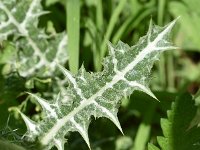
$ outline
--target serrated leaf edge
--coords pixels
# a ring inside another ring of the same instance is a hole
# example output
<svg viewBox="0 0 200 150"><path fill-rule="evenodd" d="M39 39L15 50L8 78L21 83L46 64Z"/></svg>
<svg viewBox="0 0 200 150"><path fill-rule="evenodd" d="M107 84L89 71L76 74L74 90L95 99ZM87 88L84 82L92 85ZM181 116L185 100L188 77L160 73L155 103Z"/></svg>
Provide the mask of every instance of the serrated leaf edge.
<svg viewBox="0 0 200 150"><path fill-rule="evenodd" d="M46 146L51 139L51 137L54 137L61 127L65 125L66 122L72 119L74 115L87 106L93 103L94 105L95 103L95 99L103 94L107 89L111 87L120 80L126 80L124 77L126 73L132 69L141 61L145 58L145 56L154 51L162 51L170 49L177 48L172 46L164 47L157 47L156 44L157 44L159 40L161 40L164 36L166 34L171 30L175 23L177 19L176 19L168 25L166 27L156 38L153 42L149 41L148 45L137 55L133 62L132 62L120 72L117 72L116 74L111 81L104 86L97 92L89 98L82 101L80 106L79 106L68 114L68 115L63 117L63 118L58 120L56 124L50 129L48 133L46 133L41 139L41 143ZM59 66L59 67L68 78L77 90L81 97L82 96L83 98L83 94L81 93L81 89L75 84L74 79L70 76L68 71L63 67ZM144 86L138 83L134 84L138 86L139 87L137 88L144 87ZM148 89L144 89L145 88L141 89L146 92L146 91L150 91ZM151 92L146 93L154 97L151 93ZM118 123L115 123L118 127L119 129Z"/></svg>

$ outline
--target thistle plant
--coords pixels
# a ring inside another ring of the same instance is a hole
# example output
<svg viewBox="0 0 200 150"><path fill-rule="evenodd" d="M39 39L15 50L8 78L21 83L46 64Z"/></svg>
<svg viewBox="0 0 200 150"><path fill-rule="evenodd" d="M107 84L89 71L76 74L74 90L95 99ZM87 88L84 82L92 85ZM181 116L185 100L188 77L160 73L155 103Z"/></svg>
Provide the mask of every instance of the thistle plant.
<svg viewBox="0 0 200 150"><path fill-rule="evenodd" d="M151 22L147 35L141 38L135 46L130 47L122 42L120 42L115 46L109 43L109 56L104 59L104 68L103 72L91 73L85 71L84 67L81 67L78 74L74 75L60 65L58 66L68 80L69 85L67 88L65 98L63 101L58 94L56 99L52 101L48 101L41 98L34 94L28 93L43 107L44 117L40 122L34 122L21 113L22 117L26 123L28 131L25 135L29 141L34 141L37 139L41 146L47 149L51 149L54 145L60 150L64 149L65 137L69 132L74 131L79 132L90 149L90 144L88 134L88 128L91 121L91 117L94 116L94 118L105 117L111 120L122 133L123 132L118 119L117 114L122 98L125 97L130 96L135 89L146 93L156 99L154 95L148 87L150 76L150 72L154 61L158 59L161 52L167 50L176 48L169 41L169 34L176 21L176 20L163 27L154 26Z"/></svg>
<svg viewBox="0 0 200 150"><path fill-rule="evenodd" d="M118 119L117 114L122 98L128 97L136 90L141 91L156 99L155 95L151 91L148 86L151 78L150 73L155 61L158 60L161 53L167 50L176 49L170 41L170 33L176 21L175 20L163 27L156 26L151 21L147 34L139 40L137 44L131 47L120 41L115 45L108 43L109 55L103 60L103 70L100 72L87 72L83 65L80 69L77 74L73 74L63 67L69 57L66 52L67 38L65 33L53 35L47 35L43 29L38 28L38 17L47 13L41 9L40 0L27 0L23 1L11 0L0 0L0 41L6 40L13 44L17 52L15 61L11 64L12 68L18 72L22 76L28 79L31 77L51 77L55 79L57 67L63 73L68 82L68 86L64 88L61 80L54 86L64 92L64 96L58 93L53 93L57 97L52 100L47 100L40 97L35 94L28 92L42 108L43 112L43 117L41 121L35 122L29 118L18 109L27 127L27 131L23 137L24 140L33 143L41 149L49 149L56 147L60 150L64 150L64 145L66 142L65 136L70 132L79 132L91 150L90 142L88 134L88 130L92 117L96 118L105 117L112 121L123 134L123 130Z"/></svg>

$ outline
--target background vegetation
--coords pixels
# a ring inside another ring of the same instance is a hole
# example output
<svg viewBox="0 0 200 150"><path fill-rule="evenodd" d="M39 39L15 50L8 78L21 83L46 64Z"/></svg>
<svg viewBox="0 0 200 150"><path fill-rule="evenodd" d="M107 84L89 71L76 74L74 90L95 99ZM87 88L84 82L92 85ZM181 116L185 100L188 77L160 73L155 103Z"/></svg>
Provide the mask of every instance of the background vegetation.
<svg viewBox="0 0 200 150"><path fill-rule="evenodd" d="M151 88L160 101L156 101L150 97L140 92L136 92L122 103L118 114L124 133L124 137L111 122L104 118L92 122L89 129L89 133L92 149L97 150L142 150L147 149L148 142L158 145L156 137L163 135L160 123L160 118L167 118L167 110L171 109L172 102L175 101L175 97L186 91L198 97L198 91L200 84L200 43L199 39L200 35L200 0L66 0L43 0L42 4L44 8L52 13L40 17L39 26L44 29L49 33L61 32L66 30L68 37L68 48L69 60L65 66L75 74L83 64L87 71L100 71L102 68L102 63L103 57L107 55L107 41L111 41L114 45L120 40L133 46L147 31L151 17L155 24L162 26L168 23L179 16L181 16L173 32L174 35L172 41L181 48L178 50L167 51L156 64L153 69ZM5 42L1 43L0 60L0 130L3 139L9 139L14 142L20 142L20 137L26 129L23 122L16 111L12 111L13 106L17 106L33 119L40 120L40 107L31 100L24 92L29 91L42 94L42 92L49 90L53 83L46 79L36 78L32 78L27 81L16 72L10 72L8 67L5 67L8 59L13 57L12 46ZM87 145L78 133L71 134L66 147L72 150L88 149ZM198 114L194 112L190 120L193 120L192 125L198 124ZM184 119L184 114L181 114L179 120ZM192 122L188 121L186 126L190 126ZM196 119L195 123L193 118Z"/></svg>

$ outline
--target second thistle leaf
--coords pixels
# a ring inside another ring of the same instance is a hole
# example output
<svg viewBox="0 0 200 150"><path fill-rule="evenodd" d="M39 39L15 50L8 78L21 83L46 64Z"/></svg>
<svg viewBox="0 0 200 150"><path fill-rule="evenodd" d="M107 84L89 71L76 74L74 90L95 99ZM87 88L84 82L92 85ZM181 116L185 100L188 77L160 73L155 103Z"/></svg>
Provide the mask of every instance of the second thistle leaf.
<svg viewBox="0 0 200 150"><path fill-rule="evenodd" d="M66 33L62 33L53 35L47 35L43 29L38 28L39 17L49 12L43 11L41 4L41 0L25 0L21 1L13 0L0 0L0 42L6 40L10 42L10 43L14 43L17 53L16 60L12 60L12 63L21 76L28 78L33 77L47 77L55 75L56 63L65 64L68 58L67 51L67 38Z"/></svg>

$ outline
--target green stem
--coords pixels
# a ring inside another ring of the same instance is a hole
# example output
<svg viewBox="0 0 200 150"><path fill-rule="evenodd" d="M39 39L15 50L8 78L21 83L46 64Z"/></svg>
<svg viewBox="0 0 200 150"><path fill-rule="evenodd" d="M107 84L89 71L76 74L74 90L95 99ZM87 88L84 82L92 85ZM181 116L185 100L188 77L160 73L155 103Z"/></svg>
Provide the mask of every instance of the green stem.
<svg viewBox="0 0 200 150"><path fill-rule="evenodd" d="M173 92L175 90L175 86L174 79L175 78L174 75L174 67L173 54L170 50L167 54L167 66L168 80L168 87L169 89L168 90Z"/></svg>
<svg viewBox="0 0 200 150"><path fill-rule="evenodd" d="M77 73L79 68L79 49L80 31L80 0L67 0L67 24L68 40L68 44L69 62L69 68L72 73Z"/></svg>
<svg viewBox="0 0 200 150"><path fill-rule="evenodd" d="M113 37L112 41L114 45L115 44L116 44L119 39L120 41L120 39L125 32L127 32L127 31L130 27L132 31L145 17L150 16L148 15L152 13L156 10L154 8L150 8L150 9L145 10L136 18L135 19L135 15L133 15L124 22L116 33Z"/></svg>
<svg viewBox="0 0 200 150"><path fill-rule="evenodd" d="M95 52L93 56L94 62L95 71L101 70L99 69L98 69L101 64L101 60L100 58L101 56L100 51L102 40L102 36L101 36L103 32L103 13L102 0L97 0L96 7L96 27L95 34L96 42L95 46L97 47L94 48Z"/></svg>
<svg viewBox="0 0 200 150"><path fill-rule="evenodd" d="M158 65L159 77L160 82L161 86L162 89L166 87L166 82L167 82L166 78L165 67L165 56L162 54L161 53L160 61ZM158 25L163 25L164 19L164 10L166 1L164 0L159 0L158 3Z"/></svg>
<svg viewBox="0 0 200 150"><path fill-rule="evenodd" d="M161 53L160 60L158 63L158 67L159 77L160 85L161 89L165 89L166 87L166 80L165 65L165 56L162 54Z"/></svg>
<svg viewBox="0 0 200 150"><path fill-rule="evenodd" d="M103 26L103 13L102 0L97 0L96 9L96 23L98 30L102 30Z"/></svg>
<svg viewBox="0 0 200 150"><path fill-rule="evenodd" d="M113 31L114 27L117 22L117 21L119 18L119 16L125 5L127 0L120 0L118 6L117 6L112 14L111 18L109 22L107 30L103 41L101 47L101 51L100 60L102 60L106 53L106 48L107 42L110 38ZM100 64L97 69L100 70L101 70L101 63L98 64Z"/></svg>
<svg viewBox="0 0 200 150"><path fill-rule="evenodd" d="M159 0L158 3L158 25L163 25L164 19L163 20L164 16L164 12L165 8L164 10L166 1L164 0Z"/></svg>
<svg viewBox="0 0 200 150"><path fill-rule="evenodd" d="M156 103L154 102L152 103L150 103L149 107L148 105L148 110L147 110L143 120L139 127L139 128L137 132L134 144L134 147L130 150L145 150L145 148L147 144L150 134L151 126L152 119L154 115L156 106Z"/></svg>

